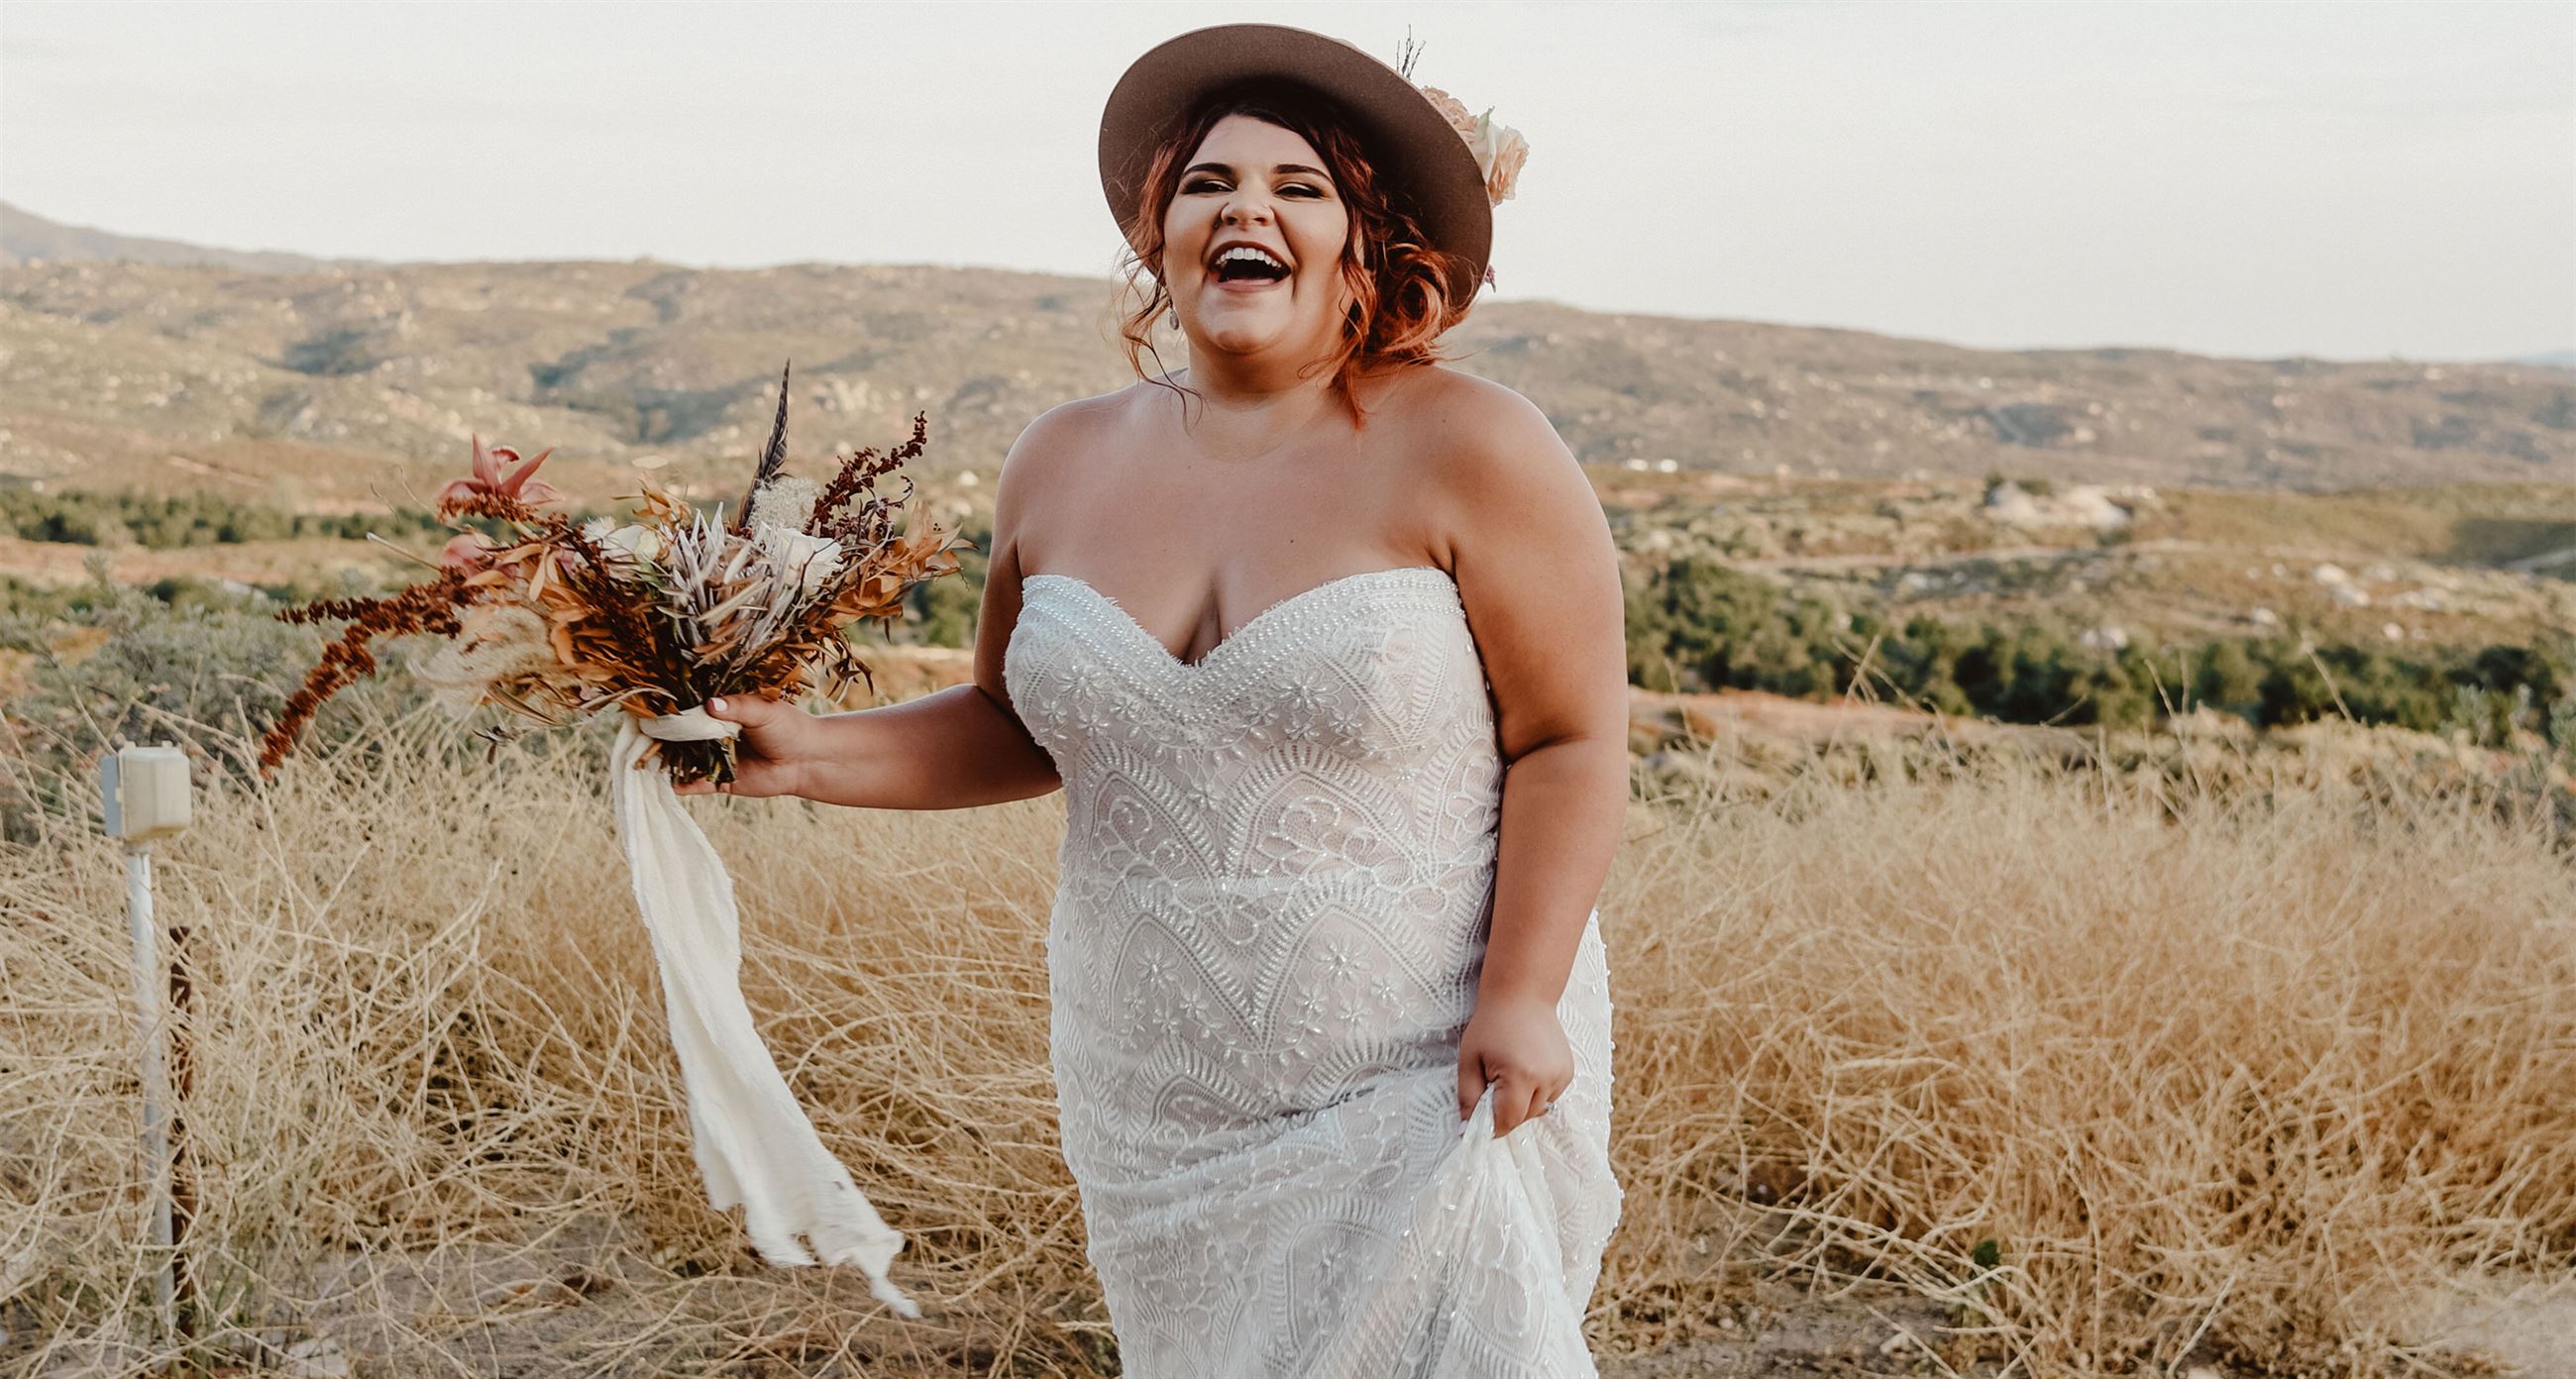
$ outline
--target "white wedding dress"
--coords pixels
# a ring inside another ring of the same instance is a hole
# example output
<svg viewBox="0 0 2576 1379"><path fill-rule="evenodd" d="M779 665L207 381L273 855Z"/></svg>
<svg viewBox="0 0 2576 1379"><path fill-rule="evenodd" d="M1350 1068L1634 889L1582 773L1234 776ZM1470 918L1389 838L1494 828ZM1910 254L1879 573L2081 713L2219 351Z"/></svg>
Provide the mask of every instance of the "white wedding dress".
<svg viewBox="0 0 2576 1379"><path fill-rule="evenodd" d="M1496 1139L1490 1091L1467 1120L1457 1110L1457 1041L1473 1007L1493 898L1502 770L1488 685L1457 588L1442 569L1404 566L1333 579L1264 610L1197 663L1183 663L1109 598L1071 575L1030 575L1005 661L1013 707L1061 771L1069 815L1048 939L1053 1059L1064 1143L1126 1379L1564 1379L1596 1373L1579 1329L1622 1198L1607 1158L1611 1047L1606 969L1597 911L1589 915L1559 1014L1576 1056L1575 1080L1549 1112Z"/></svg>

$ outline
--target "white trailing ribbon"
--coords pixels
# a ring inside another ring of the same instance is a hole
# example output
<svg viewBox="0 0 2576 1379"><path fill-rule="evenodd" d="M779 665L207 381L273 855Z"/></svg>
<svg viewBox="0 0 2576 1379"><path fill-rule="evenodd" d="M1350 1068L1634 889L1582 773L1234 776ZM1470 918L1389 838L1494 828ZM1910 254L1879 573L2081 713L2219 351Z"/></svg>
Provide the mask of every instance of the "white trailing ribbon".
<svg viewBox="0 0 2576 1379"><path fill-rule="evenodd" d="M714 1209L744 1206L746 1230L762 1258L777 1266L856 1263L867 1275L874 1295L903 1317L919 1317L919 1306L887 1278L887 1268L905 1240L884 1221L821 1141L759 1037L741 993L739 924L732 883L720 857L677 799L666 770L643 763L652 741L706 741L733 737L740 728L695 709L644 721L623 714L612 753L611 794L637 903L655 951L692 1129L692 1150Z"/></svg>

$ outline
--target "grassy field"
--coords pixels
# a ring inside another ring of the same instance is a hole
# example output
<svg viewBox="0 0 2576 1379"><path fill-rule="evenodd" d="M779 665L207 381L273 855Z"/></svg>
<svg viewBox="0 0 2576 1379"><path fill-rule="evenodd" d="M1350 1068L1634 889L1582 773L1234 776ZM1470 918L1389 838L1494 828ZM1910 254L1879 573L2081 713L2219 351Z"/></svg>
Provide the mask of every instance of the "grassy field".
<svg viewBox="0 0 2576 1379"><path fill-rule="evenodd" d="M2014 750L1872 740L1755 756L1731 738L1645 772L1602 912L1616 1003L1615 1157L1627 1205L1588 1324L1608 1376L1737 1373L1711 1359L1779 1313L1833 1314L1814 1289L1905 1301L1919 1347L1864 1353L1843 1372L2178 1373L2187 1364L2278 1374L2475 1373L2428 1319L2446 1280L2565 1285L2576 1250L2576 876L2561 823L2482 788L2395 788L2298 748L2236 758L2225 790L2195 772L2095 770ZM594 754L513 749L461 765L451 727L414 714L363 723L259 792L221 786L160 864L164 919L188 929L192 1273L209 1301L197 1358L216 1372L330 1372L278 1358L299 1345L364 1375L1097 1375L1116 1371L1054 1131L1042 958L1061 799L930 816L728 800L693 805L733 868L746 914L746 994L828 1144L911 1242L895 1273L929 1310L910 1324L883 1313L854 1277L762 1268L698 1188L647 944L625 891ZM88 820L55 814L0 855L0 1370L138 1376L160 1365L139 1238L133 1037L118 858Z"/></svg>

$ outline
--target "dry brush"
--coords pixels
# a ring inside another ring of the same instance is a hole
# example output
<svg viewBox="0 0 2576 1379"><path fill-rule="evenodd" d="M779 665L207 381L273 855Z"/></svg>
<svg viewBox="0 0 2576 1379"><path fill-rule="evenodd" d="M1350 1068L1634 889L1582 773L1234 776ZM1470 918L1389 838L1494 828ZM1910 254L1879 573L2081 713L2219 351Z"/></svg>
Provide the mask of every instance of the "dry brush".
<svg viewBox="0 0 2576 1379"><path fill-rule="evenodd" d="M2465 1268L2567 1272L2576 1253L2576 873L2545 828L2442 795L2398 800L2317 786L2208 795L1999 757L1936 780L1810 773L1762 794L1639 802L1602 913L1614 965L1616 1159L1628 1197L1591 1321L1602 1353L1693 1344L1756 1272L1888 1279L1949 1304L1951 1363L1978 1353L2047 1376L2231 1358L2279 1371L2372 1373L2408 1349L2407 1298ZM256 788L224 787L162 863L164 918L188 928L192 1275L208 1301L200 1334L278 1348L327 1332L371 1374L628 1373L1108 1373L1107 1327L1082 1261L1079 1204L1055 1150L1043 963L1060 803L912 816L738 800L694 806L733 867L746 916L745 990L800 1099L874 1201L912 1240L896 1271L932 1315L909 1324L882 1313L855 1279L762 1268L700 1195L647 944L628 897L592 755L520 753L461 769L421 715L358 734ZM141 1373L158 1360L140 1251L133 1039L116 854L78 819L59 819L0 859L0 1316L11 1331L0 1365Z"/></svg>

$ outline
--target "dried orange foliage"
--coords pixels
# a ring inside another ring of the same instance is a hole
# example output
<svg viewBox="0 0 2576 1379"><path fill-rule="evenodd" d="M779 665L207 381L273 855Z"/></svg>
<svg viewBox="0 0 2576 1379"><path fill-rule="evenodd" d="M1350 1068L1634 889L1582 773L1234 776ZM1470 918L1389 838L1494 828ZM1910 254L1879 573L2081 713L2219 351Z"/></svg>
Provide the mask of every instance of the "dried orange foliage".
<svg viewBox="0 0 2576 1379"><path fill-rule="evenodd" d="M778 415L742 512L707 514L648 483L633 524L577 523L544 507L561 496L533 474L551 451L522 462L516 450L473 442L472 473L442 486L435 503L441 518L489 518L506 533L499 542L467 529L446 545L437 577L382 599L326 600L280 614L292 622L350 619L263 742L262 769L274 771L324 700L378 668L368 643L397 634L447 637L448 644L419 667L434 694L458 710L493 704L547 726L560 726L613 706L642 717L675 713L727 693L792 697L811 687L835 691L870 672L846 634L855 622L899 618L911 587L957 570L960 535L931 518L905 521L912 480L890 494L877 484L927 448L927 416L916 416L910 439L884 453L868 448L847 457L823 487L784 474L787 392L783 377ZM679 781L731 778L732 743L661 743L661 758Z"/></svg>

